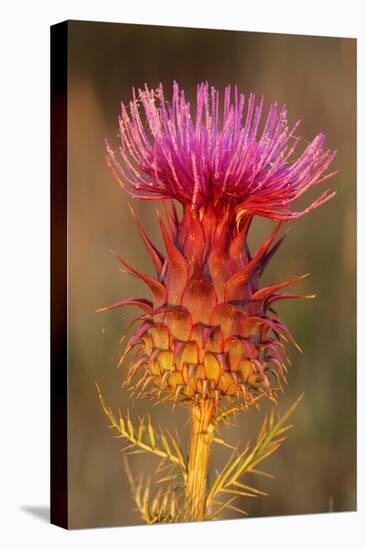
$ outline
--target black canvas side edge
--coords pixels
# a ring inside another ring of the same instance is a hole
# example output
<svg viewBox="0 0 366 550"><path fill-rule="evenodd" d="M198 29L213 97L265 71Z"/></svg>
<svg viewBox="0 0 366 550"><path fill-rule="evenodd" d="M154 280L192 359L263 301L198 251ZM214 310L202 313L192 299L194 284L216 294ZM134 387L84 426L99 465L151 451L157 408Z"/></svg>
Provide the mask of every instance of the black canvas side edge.
<svg viewBox="0 0 366 550"><path fill-rule="evenodd" d="M51 477L51 507L50 522L64 528L68 528L68 480L67 457L67 304L67 78L68 56L68 23L64 22L51 27Z"/></svg>

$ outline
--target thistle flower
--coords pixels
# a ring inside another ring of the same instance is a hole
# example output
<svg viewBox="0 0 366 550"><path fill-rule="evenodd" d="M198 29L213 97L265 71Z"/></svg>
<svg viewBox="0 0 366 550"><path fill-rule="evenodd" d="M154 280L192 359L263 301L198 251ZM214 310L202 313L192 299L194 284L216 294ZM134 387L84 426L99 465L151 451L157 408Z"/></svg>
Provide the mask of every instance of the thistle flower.
<svg viewBox="0 0 366 550"><path fill-rule="evenodd" d="M146 88L134 94L128 111L124 103L119 121L122 163L107 141L107 160L122 188L135 198L164 200L167 222L159 221L166 251L161 253L149 239L131 208L132 215L156 269L156 277L142 273L118 256L125 268L145 283L151 291L153 300L133 298L111 305L109 309L135 304L143 311L138 329L129 341L122 359L134 348L138 353L129 368L128 383L141 373L139 381L133 387L140 395L165 393L167 397L186 401L208 396L218 402L223 396L241 396L249 406L264 393L272 399L285 376L286 353L281 340L289 340L296 344L290 332L273 312L272 305L279 300L314 297L298 294L286 294L281 291L305 276L260 288L260 276L283 240L283 236L275 241L283 221L299 217L329 200L334 194L327 190L303 211L291 211L291 204L309 188L327 180L335 173L326 173L335 153L321 150L325 137L318 134L297 159L289 163L301 139L294 134L299 122L289 131L285 106L278 112L276 104L271 105L259 138L263 99L256 103L255 95L250 94L245 113L245 97L235 89L232 103L229 85L225 91L222 117L220 111L219 92L205 84L198 85L195 123L184 94L174 82L172 104L165 101L162 84L156 91ZM253 215L265 216L278 222L266 241L253 255L249 249L247 238ZM148 128L146 130L140 114L141 106L144 111ZM178 214L174 200L182 204L182 216Z"/></svg>
<svg viewBox="0 0 366 550"><path fill-rule="evenodd" d="M145 199L159 199L170 198L199 211L210 206L220 211L229 207L239 216L255 214L273 219L286 221L299 217L324 203L335 195L328 189L303 211L294 212L290 210L291 203L301 196L306 190L327 180L336 173L325 174L336 153L322 150L325 139L324 134L318 134L297 159L291 161L301 140L295 136L300 120L290 130L287 124L287 112L285 104L279 112L276 103L270 106L260 137L258 136L264 101L263 97L257 102L254 94L249 95L245 113L245 96L234 87L234 103L231 102L231 86L225 88L223 112L220 113L219 92L204 83L197 86L197 102L195 123L192 119L190 103L186 101L184 92L174 83L171 105L165 101L162 84L157 90L139 90L137 98L134 90L129 112L123 103L119 121L121 144L120 149L123 165L119 163L111 147L107 141L108 161L121 186L133 197ZM140 105L144 109L148 126L148 133L144 128L139 109Z"/></svg>
<svg viewBox="0 0 366 550"><path fill-rule="evenodd" d="M137 325L122 354L120 364L130 353L129 369L125 382L136 395L183 403L192 407L192 436L185 480L185 491L189 513L184 514L184 519L204 519L215 491L206 492L206 478L210 449L216 424L227 413L218 414L221 402L237 400L246 409L263 396L274 400L284 381L288 359L283 342L290 341L298 347L288 328L282 323L273 309L274 303L286 299L314 298L313 295L286 293L284 289L303 279L306 275L264 286L259 283L264 270L284 240L285 234L279 235L282 224L299 217L327 202L335 194L328 189L303 210L293 210L293 202L307 190L324 182L336 173L327 171L336 153L323 150L325 135L319 134L297 155L301 139L295 135L299 121L289 130L285 105L279 111L276 104L270 105L266 118L262 122L263 98L258 101L252 93L246 101L235 86L232 99L230 86L226 86L222 106L217 91L206 83L198 84L196 112L194 116L182 90L174 82L172 102L165 101L162 84L155 90L135 90L128 109L123 103L119 121L120 137L119 155L106 141L107 162L122 188L132 197L144 200L162 200L167 221L157 218L165 246L164 254L151 242L131 207L132 216L156 271L155 276L143 273L116 254L119 261L130 273L143 281L151 292L152 300L139 297L125 299L102 309L136 306L143 311L132 323ZM272 219L276 224L265 242L254 252L249 249L248 236L254 215ZM149 447L121 422L116 422L102 400L105 412L122 435L145 450ZM248 463L245 449L232 472L233 484ZM167 449L156 452L154 433L150 424L151 451L163 457ZM227 480L214 484L215 490L231 491ZM279 446L264 450L260 441L258 447L265 457ZM178 464L181 459L176 456L169 459Z"/></svg>

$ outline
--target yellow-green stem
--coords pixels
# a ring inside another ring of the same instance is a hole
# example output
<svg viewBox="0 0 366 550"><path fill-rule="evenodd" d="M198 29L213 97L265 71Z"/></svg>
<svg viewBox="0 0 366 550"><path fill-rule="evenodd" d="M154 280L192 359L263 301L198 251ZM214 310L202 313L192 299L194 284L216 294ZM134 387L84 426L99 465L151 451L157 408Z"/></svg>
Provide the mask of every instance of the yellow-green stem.
<svg viewBox="0 0 366 550"><path fill-rule="evenodd" d="M187 520L192 521L198 521L203 520L205 516L206 500L206 490L208 466L210 449L214 434L212 423L213 417L215 410L215 402L211 399L202 399L192 407L192 430L189 459L188 464L188 471L186 487L187 509Z"/></svg>

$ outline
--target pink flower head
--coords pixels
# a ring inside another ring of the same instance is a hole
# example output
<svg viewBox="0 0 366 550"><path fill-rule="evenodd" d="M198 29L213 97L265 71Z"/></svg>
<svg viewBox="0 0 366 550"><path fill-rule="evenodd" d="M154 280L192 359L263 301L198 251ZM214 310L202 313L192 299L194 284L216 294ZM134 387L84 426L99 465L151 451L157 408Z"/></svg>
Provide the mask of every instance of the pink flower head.
<svg viewBox="0 0 366 550"><path fill-rule="evenodd" d="M165 101L162 84L155 90L149 90L147 86L136 95L135 90L128 110L123 103L119 123L121 145L119 149L121 163L110 145L106 142L108 163L121 186L133 197L145 199L175 199L195 210L206 209L209 205L214 208L228 205L233 206L237 219L247 215L257 215L281 221L287 221L301 216L331 199L335 193L327 189L303 211L292 211L291 206L306 190L327 180L337 172L328 173L328 169L337 152L323 149L325 137L321 132L310 142L300 154L296 154L301 139L295 135L300 120L290 129L287 123L287 111L285 105L279 111L276 103L270 105L266 119L262 119L263 96L258 101L253 93L246 100L235 85L233 99L230 86L225 87L223 107L220 103L219 92L205 82L197 85L197 102L195 116L191 112L190 104L186 99L184 91L174 81L172 102ZM140 110L145 112L145 121L141 116Z"/></svg>

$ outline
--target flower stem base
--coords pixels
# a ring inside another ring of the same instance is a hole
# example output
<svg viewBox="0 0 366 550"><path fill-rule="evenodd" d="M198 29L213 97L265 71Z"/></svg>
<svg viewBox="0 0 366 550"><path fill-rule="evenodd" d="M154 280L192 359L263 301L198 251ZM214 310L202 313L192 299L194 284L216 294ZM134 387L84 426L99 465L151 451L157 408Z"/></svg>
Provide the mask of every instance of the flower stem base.
<svg viewBox="0 0 366 550"><path fill-rule="evenodd" d="M192 411L192 430L186 489L187 505L187 521L200 521L205 518L206 506L206 490L209 456L214 432L212 422L215 411L215 400L203 398L194 405Z"/></svg>

